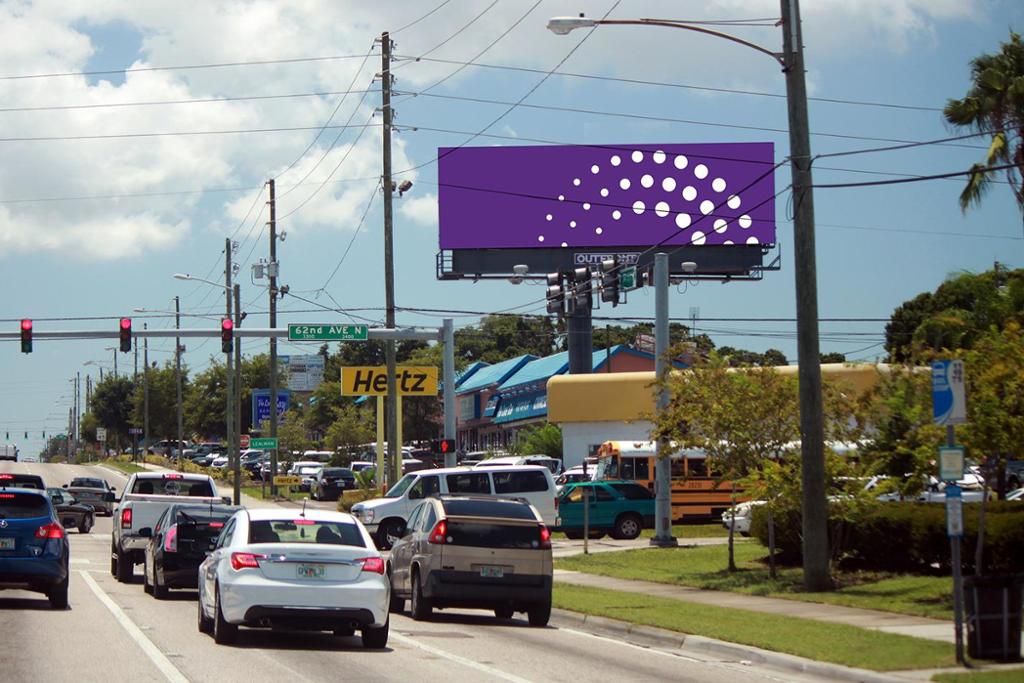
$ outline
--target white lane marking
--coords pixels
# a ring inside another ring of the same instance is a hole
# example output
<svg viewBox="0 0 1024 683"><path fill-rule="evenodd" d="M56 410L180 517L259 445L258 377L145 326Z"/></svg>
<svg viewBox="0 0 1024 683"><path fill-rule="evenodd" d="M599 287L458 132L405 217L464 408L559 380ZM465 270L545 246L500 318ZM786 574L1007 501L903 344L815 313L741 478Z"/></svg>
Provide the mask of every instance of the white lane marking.
<svg viewBox="0 0 1024 683"><path fill-rule="evenodd" d="M113 615L130 636L165 677L170 683L188 683L188 679L178 670L156 646L105 592L88 572L79 569L79 573L96 596Z"/></svg>
<svg viewBox="0 0 1024 683"><path fill-rule="evenodd" d="M91 564L91 560L87 559L79 558L71 558L69 561L74 564Z"/></svg>
<svg viewBox="0 0 1024 683"><path fill-rule="evenodd" d="M444 658L513 683L531 683L529 679L525 679L503 671L428 645L419 642L409 637L396 632L392 631L391 638L412 646L439 657Z"/></svg>

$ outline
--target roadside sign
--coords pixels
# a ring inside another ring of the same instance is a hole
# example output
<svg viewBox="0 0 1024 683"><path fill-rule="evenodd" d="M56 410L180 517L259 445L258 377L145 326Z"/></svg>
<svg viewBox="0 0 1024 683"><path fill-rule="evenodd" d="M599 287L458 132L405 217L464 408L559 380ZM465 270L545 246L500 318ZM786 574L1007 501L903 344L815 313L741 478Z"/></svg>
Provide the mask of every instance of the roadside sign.
<svg viewBox="0 0 1024 683"><path fill-rule="evenodd" d="M247 434L240 434L240 440L239 445L241 449L246 449L250 448L250 436Z"/></svg>
<svg viewBox="0 0 1024 683"><path fill-rule="evenodd" d="M143 429L139 427L130 427L128 430L129 435L142 435L143 433Z"/></svg>
<svg viewBox="0 0 1024 683"><path fill-rule="evenodd" d="M936 424L943 425L954 425L966 422L966 403L964 385L965 376L964 369L964 364L962 360L945 360L932 362L932 379L933 419Z"/></svg>
<svg viewBox="0 0 1024 683"><path fill-rule="evenodd" d="M278 475L273 478L275 486L294 486L301 485L301 477L286 475Z"/></svg>
<svg viewBox="0 0 1024 683"><path fill-rule="evenodd" d="M621 269L619 278L620 288L623 290L630 290L636 288L637 274L637 268L634 266Z"/></svg>
<svg viewBox="0 0 1024 683"><path fill-rule="evenodd" d="M278 437L268 438L251 438L249 441L250 445L249 447L254 449L269 450L278 449Z"/></svg>
<svg viewBox="0 0 1024 683"><path fill-rule="evenodd" d="M947 533L949 537L961 537L963 534L963 514L961 489L955 485L947 485L945 489L946 501Z"/></svg>
<svg viewBox="0 0 1024 683"><path fill-rule="evenodd" d="M309 324L288 324L288 341L366 341L368 337L368 326L364 325Z"/></svg>
<svg viewBox="0 0 1024 683"><path fill-rule="evenodd" d="M104 442L106 441L106 429L102 427L97 427L96 431L96 435L97 441Z"/></svg>
<svg viewBox="0 0 1024 683"><path fill-rule="evenodd" d="M341 367L341 394L347 396L370 395L387 395L387 381L386 366L362 366L360 367ZM438 371L436 366L397 366L396 371L396 383L399 395L436 395L438 391Z"/></svg>
<svg viewBox="0 0 1024 683"><path fill-rule="evenodd" d="M959 480L963 477L964 467L964 451L963 447L939 446L939 479L943 481L949 481L954 482Z"/></svg>

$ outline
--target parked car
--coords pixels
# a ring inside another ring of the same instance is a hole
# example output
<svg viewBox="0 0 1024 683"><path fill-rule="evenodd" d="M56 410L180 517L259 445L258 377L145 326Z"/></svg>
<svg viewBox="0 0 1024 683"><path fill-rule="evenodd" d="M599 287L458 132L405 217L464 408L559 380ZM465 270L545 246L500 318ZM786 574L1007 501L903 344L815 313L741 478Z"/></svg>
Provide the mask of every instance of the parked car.
<svg viewBox="0 0 1024 683"><path fill-rule="evenodd" d="M194 449L193 455L189 456L192 461L197 464L208 466L219 456L227 454L227 447L217 442L206 442L197 445Z"/></svg>
<svg viewBox="0 0 1024 683"><path fill-rule="evenodd" d="M186 449L190 448L190 444L186 441L180 442L173 440L162 440L152 443L146 448L146 452L151 455L162 455L170 457L179 449Z"/></svg>
<svg viewBox="0 0 1024 683"><path fill-rule="evenodd" d="M461 467L424 470L407 474L386 492L383 497L357 503L351 509L375 537L379 548L388 549L399 537L399 532L420 500L437 494L479 494L510 498L523 498L535 506L546 524L555 524L556 498L554 480L548 468L537 466L499 466L491 468L481 467L470 469Z"/></svg>
<svg viewBox="0 0 1024 683"><path fill-rule="evenodd" d="M561 473L563 468L561 460L543 455L528 455L526 456L517 456L497 457L491 458L474 463L473 467L486 466L536 465L544 466L551 470L553 476L558 477Z"/></svg>
<svg viewBox="0 0 1024 683"><path fill-rule="evenodd" d="M80 534L88 534L95 523L95 509L90 505L79 502L73 495L60 488L51 487L46 489L57 515L65 529L76 528Z"/></svg>
<svg viewBox="0 0 1024 683"><path fill-rule="evenodd" d="M171 504L163 513L152 528L146 527L139 530L139 535L149 539L144 551L144 590L158 599L167 598L169 588L197 588L198 567L212 549L226 522L241 507L230 505Z"/></svg>
<svg viewBox="0 0 1024 683"><path fill-rule="evenodd" d="M575 466L566 470L556 478L556 486L559 493L566 484L575 482L592 481L596 472L596 466L589 466L586 470L581 466Z"/></svg>
<svg viewBox="0 0 1024 683"><path fill-rule="evenodd" d="M199 566L198 630L211 633L218 645L235 641L239 626L332 630L336 636L347 637L360 630L364 648L384 648L388 642L390 586L383 559L364 527L349 514L323 510L254 509L238 511L227 523L209 556Z"/></svg>
<svg viewBox="0 0 1024 683"><path fill-rule="evenodd" d="M211 462L209 466L215 469L223 469L227 467L229 460L229 456L225 454L218 456Z"/></svg>
<svg viewBox="0 0 1024 683"><path fill-rule="evenodd" d="M0 517L5 522L0 532L0 589L17 588L46 594L53 608L66 608L68 604L68 587L70 547L64 529L44 489L12 487L7 479L0 479Z"/></svg>
<svg viewBox="0 0 1024 683"><path fill-rule="evenodd" d="M116 489L105 480L101 478L89 477L75 477L69 484L64 486L68 493L81 502L92 506L97 513L111 517L114 505L114 493Z"/></svg>
<svg viewBox="0 0 1024 683"><path fill-rule="evenodd" d="M1017 488L1007 494L1005 500L1017 500L1019 501L1024 500L1024 488Z"/></svg>
<svg viewBox="0 0 1024 683"><path fill-rule="evenodd" d="M391 551L392 610L401 611L407 598L411 601L411 615L416 620L430 620L434 608L456 607L494 610L496 618L509 619L516 612L526 612L531 626L545 626L550 618L552 594L552 556L550 534L536 509L525 501L482 496L442 495L422 501L413 511Z"/></svg>
<svg viewBox="0 0 1024 683"><path fill-rule="evenodd" d="M293 476L297 476L301 478L301 482L297 488L301 491L310 491L310 486L316 473L324 468L323 463L301 461L294 464L289 473Z"/></svg>
<svg viewBox="0 0 1024 683"><path fill-rule="evenodd" d="M654 528L655 502L654 495L645 487L634 482L605 480L598 482L592 481L576 482L565 485L559 496L558 503L559 520L555 529L564 532L569 539L583 539L585 495L591 496L587 513L591 539L607 534L616 539L633 539L638 537L644 528Z"/></svg>
<svg viewBox="0 0 1024 683"><path fill-rule="evenodd" d="M147 527L152 528L157 520L170 505L177 503L220 504L225 502L217 493L216 487L211 477L203 474L186 474L174 472L154 472L149 471L132 474L125 487L123 495L116 509L111 542L111 574L121 583L131 582L134 572L134 565L144 562L144 551L149 538L141 535L140 530Z"/></svg>
<svg viewBox="0 0 1024 683"><path fill-rule="evenodd" d="M356 487L355 476L351 470L346 468L325 467L316 472L310 484L310 497L314 500L338 500L344 490L351 490Z"/></svg>
<svg viewBox="0 0 1024 683"><path fill-rule="evenodd" d="M738 533L742 536L749 536L750 534L754 506L763 505L765 501L746 501L737 504L735 507L735 516L730 509L723 511L721 520L723 525L728 530L731 524L735 533Z"/></svg>

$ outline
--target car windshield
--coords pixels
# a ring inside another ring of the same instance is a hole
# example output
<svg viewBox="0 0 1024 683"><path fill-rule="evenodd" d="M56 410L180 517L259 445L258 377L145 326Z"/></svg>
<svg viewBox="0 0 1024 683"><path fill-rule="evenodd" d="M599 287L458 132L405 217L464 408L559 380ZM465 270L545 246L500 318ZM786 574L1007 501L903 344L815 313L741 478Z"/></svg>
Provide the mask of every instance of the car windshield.
<svg viewBox="0 0 1024 683"><path fill-rule="evenodd" d="M71 481L70 487L76 487L93 488L106 489L106 485L104 481L100 479L86 478L76 478Z"/></svg>
<svg viewBox="0 0 1024 683"><path fill-rule="evenodd" d="M298 474L314 474L323 467L319 466L303 466L298 469Z"/></svg>
<svg viewBox="0 0 1024 683"><path fill-rule="evenodd" d="M187 480L178 475L169 475L159 478L145 478L136 479L131 492L135 494L150 495L208 497L214 497L215 495L209 480Z"/></svg>
<svg viewBox="0 0 1024 683"><path fill-rule="evenodd" d="M42 495L27 493L0 492L0 519L44 517L48 515L47 502Z"/></svg>
<svg viewBox="0 0 1024 683"><path fill-rule="evenodd" d="M300 543L342 545L361 547L367 547L361 534L355 523L324 521L301 518L297 519L255 520L250 523L249 542L253 544L266 543Z"/></svg>
<svg viewBox="0 0 1024 683"><path fill-rule="evenodd" d="M414 475L406 475L390 489L384 494L384 498L392 498L401 497L414 481L417 477Z"/></svg>

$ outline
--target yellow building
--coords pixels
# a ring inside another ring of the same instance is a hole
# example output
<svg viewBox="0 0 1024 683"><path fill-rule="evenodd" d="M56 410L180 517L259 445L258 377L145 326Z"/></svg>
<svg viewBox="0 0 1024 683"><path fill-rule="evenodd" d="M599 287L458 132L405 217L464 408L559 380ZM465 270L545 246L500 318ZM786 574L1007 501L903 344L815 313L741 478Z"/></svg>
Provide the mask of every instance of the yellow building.
<svg viewBox="0 0 1024 683"><path fill-rule="evenodd" d="M581 464L586 456L594 454L602 442L610 440L626 440L645 441L651 439L652 419L655 412L655 372L621 372L610 374L559 375L549 379L547 384L548 422L559 424L563 433L563 459L565 468ZM823 378L845 383L861 393L874 387L881 373L888 373L890 367L885 364L822 364L821 369ZM777 372L786 375L796 375L798 366L777 366Z"/></svg>

